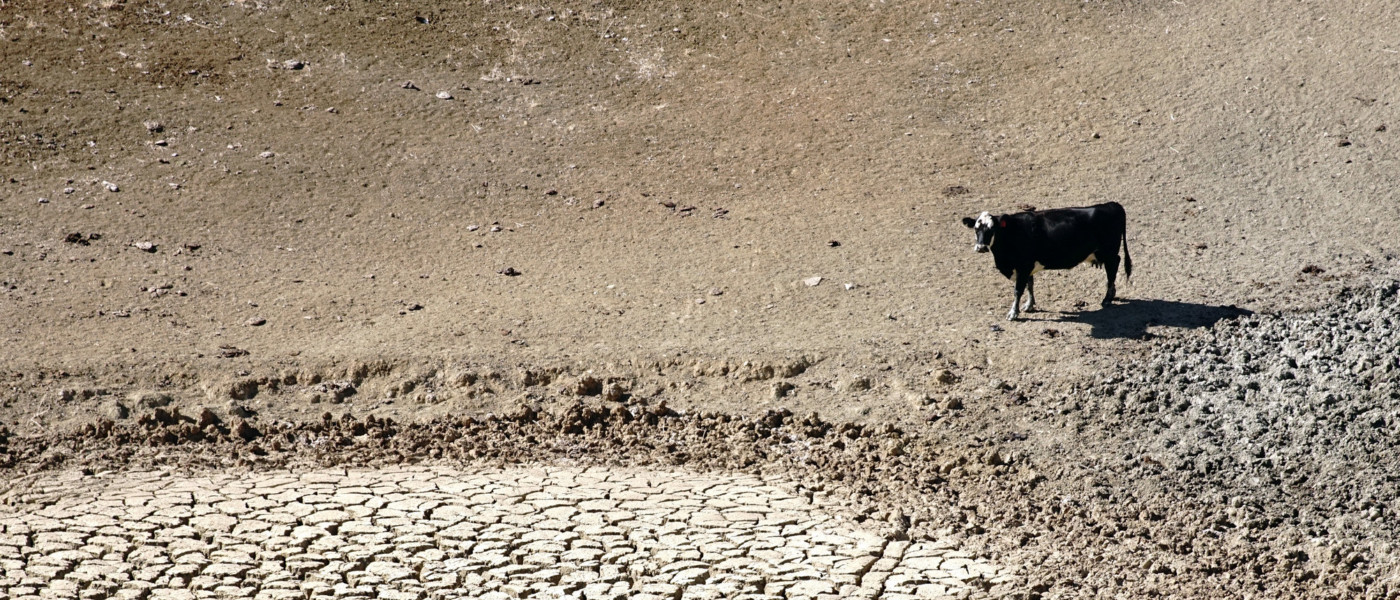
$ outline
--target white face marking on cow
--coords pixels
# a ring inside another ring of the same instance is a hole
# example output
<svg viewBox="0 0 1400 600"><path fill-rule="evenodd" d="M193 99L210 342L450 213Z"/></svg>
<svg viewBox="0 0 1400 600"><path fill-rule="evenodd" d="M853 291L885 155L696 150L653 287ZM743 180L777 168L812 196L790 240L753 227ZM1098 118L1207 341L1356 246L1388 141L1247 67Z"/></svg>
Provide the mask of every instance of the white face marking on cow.
<svg viewBox="0 0 1400 600"><path fill-rule="evenodd" d="M989 212L983 211L978 217L976 221L976 229L989 229L994 226L993 217Z"/></svg>
<svg viewBox="0 0 1400 600"><path fill-rule="evenodd" d="M976 241L974 245L974 250L978 252L987 252L994 241L994 238L991 232L995 224L992 216L988 211L983 211L975 221L974 228L976 236Z"/></svg>

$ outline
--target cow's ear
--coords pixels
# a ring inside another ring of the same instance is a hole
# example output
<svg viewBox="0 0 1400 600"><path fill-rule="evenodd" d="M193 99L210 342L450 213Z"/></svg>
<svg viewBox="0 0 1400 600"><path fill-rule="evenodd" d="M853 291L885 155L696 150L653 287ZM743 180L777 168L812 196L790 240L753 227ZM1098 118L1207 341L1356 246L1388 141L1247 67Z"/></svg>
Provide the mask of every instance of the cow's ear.
<svg viewBox="0 0 1400 600"><path fill-rule="evenodd" d="M999 220L999 224L1000 228L1003 228L1007 227L1007 220L1005 216L1001 216Z"/></svg>
<svg viewBox="0 0 1400 600"><path fill-rule="evenodd" d="M964 217L961 222L966 226L970 228L975 228L975 220L970 217Z"/></svg>

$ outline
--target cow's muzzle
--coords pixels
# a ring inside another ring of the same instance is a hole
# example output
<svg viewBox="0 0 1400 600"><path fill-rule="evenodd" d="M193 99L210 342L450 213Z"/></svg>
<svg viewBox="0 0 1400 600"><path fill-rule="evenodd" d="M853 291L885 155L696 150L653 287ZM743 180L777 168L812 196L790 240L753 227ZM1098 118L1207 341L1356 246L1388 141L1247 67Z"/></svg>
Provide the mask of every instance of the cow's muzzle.
<svg viewBox="0 0 1400 600"><path fill-rule="evenodd" d="M979 253L985 253L989 251L989 246L984 244L974 244L974 250Z"/></svg>

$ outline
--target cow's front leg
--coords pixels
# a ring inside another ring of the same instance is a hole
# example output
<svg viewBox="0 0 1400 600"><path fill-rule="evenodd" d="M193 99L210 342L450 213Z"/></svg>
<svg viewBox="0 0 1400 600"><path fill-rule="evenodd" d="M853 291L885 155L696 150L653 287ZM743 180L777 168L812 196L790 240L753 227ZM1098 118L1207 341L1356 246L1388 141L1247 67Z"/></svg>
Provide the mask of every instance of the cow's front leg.
<svg viewBox="0 0 1400 600"><path fill-rule="evenodd" d="M1016 273L1015 292L1012 304L1007 316L1008 320L1015 320L1019 315L1019 309L1021 298L1031 280L1031 276L1023 274L1019 269Z"/></svg>
<svg viewBox="0 0 1400 600"><path fill-rule="evenodd" d="M1032 275L1027 282L1027 299L1025 303L1021 308L1021 312L1032 312L1036 310L1035 305L1034 278Z"/></svg>

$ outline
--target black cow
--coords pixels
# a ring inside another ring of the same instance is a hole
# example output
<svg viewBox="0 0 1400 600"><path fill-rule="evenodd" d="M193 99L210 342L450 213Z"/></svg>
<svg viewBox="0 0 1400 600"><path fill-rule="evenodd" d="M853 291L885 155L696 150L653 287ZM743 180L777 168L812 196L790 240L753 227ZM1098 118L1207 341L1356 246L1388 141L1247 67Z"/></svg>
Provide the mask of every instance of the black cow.
<svg viewBox="0 0 1400 600"><path fill-rule="evenodd" d="M997 270L1015 282L1015 296L1007 319L1015 320L1021 310L1034 310L1034 274L1045 269L1069 269L1084 262L1103 266L1107 276L1107 293L1102 302L1107 307L1115 297L1115 280L1119 264L1118 245L1122 244L1125 276L1131 278L1132 264L1126 242L1126 212L1116 201L1093 206L1022 212L995 216L983 211L977 218L964 218L962 222L977 233L974 248L977 252L992 251ZM1022 292L1029 290L1029 298L1024 307L1020 307Z"/></svg>

